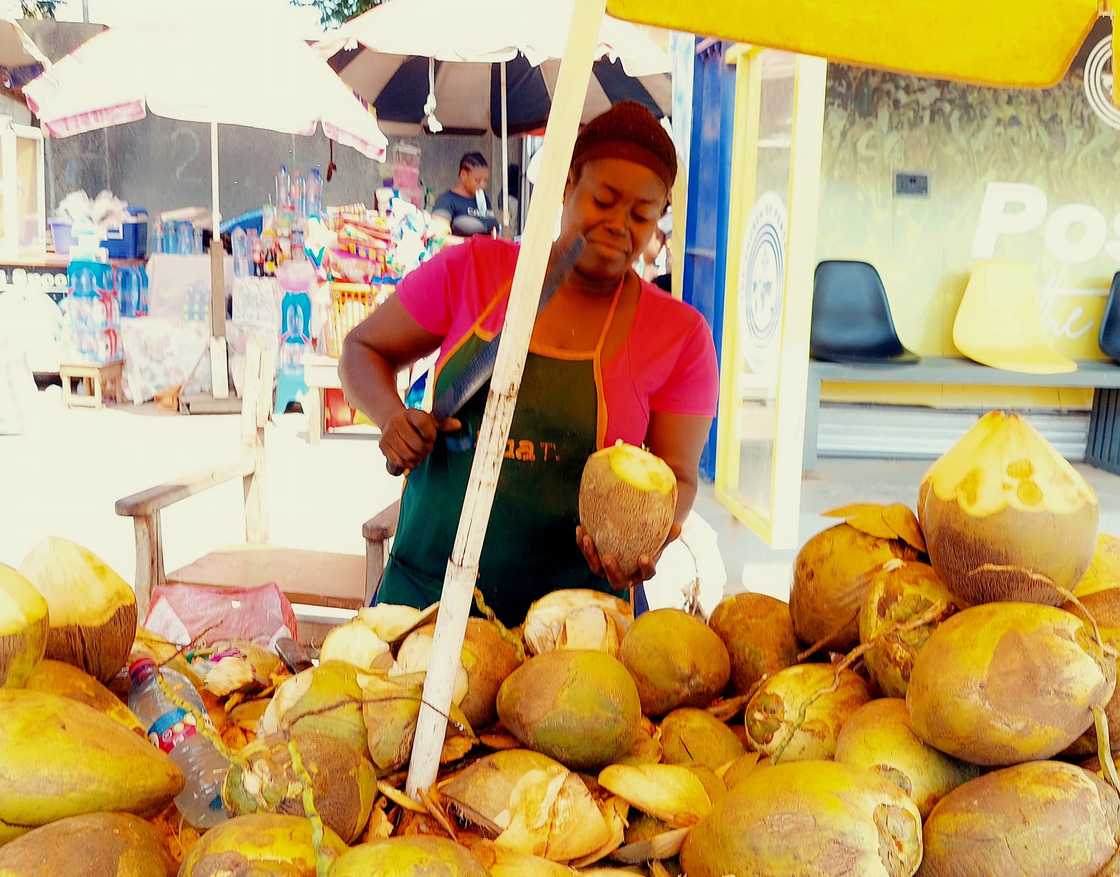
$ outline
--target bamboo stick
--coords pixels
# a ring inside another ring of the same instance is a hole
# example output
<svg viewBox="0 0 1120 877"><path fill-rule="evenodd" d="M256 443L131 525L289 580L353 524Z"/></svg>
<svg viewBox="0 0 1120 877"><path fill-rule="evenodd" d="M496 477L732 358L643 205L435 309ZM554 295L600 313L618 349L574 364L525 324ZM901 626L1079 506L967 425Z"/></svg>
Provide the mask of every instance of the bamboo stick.
<svg viewBox="0 0 1120 877"><path fill-rule="evenodd" d="M415 799L436 780L456 672L478 573L480 557L527 352L578 127L591 72L606 0L576 0L566 50L561 65L547 128L543 164L532 199L495 366L455 542L444 581L431 658L413 746L406 790Z"/></svg>

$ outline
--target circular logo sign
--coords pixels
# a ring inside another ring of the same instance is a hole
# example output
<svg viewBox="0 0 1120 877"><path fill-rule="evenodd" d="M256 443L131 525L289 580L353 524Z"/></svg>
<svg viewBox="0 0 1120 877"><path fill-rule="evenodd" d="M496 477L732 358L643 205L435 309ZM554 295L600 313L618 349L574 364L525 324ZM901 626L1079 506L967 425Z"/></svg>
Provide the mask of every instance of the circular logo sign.
<svg viewBox="0 0 1120 877"><path fill-rule="evenodd" d="M1084 85L1089 103L1095 114L1107 125L1115 129L1120 129L1120 108L1116 107L1112 100L1114 76L1114 63L1111 37L1106 37L1095 46L1087 58L1084 71Z"/></svg>
<svg viewBox="0 0 1120 877"><path fill-rule="evenodd" d="M778 330L781 318L784 287L786 223L785 204L776 193L766 192L757 200L751 213L741 257L738 288L744 352L747 364L752 372L775 377L778 351Z"/></svg>

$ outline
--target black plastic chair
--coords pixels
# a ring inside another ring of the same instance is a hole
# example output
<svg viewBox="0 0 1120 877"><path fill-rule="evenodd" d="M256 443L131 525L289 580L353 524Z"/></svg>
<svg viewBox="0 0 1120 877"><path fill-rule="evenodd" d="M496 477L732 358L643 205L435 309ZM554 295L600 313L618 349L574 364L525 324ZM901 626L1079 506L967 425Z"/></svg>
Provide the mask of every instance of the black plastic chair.
<svg viewBox="0 0 1120 877"><path fill-rule="evenodd" d="M1116 272L1113 278L1107 303L1102 317L1099 336L1099 345L1102 351L1113 359L1120 362L1120 272Z"/></svg>
<svg viewBox="0 0 1120 877"><path fill-rule="evenodd" d="M902 364L919 362L918 355L906 349L898 338L885 289L877 270L869 263L857 261L828 260L820 262L815 272L810 347L810 354L813 359L836 362Z"/></svg>

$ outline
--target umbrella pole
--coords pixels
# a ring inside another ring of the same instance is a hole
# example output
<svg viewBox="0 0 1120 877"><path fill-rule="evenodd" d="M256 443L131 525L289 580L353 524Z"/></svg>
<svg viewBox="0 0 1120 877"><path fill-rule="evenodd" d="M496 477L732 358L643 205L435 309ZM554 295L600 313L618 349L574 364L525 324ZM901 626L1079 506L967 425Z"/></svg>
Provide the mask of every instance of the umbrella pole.
<svg viewBox="0 0 1120 877"><path fill-rule="evenodd" d="M411 756L407 792L415 798L435 782L445 735L453 688L479 568L479 562L536 313L577 131L583 108L606 0L578 0L573 6L571 27L550 113L546 136L547 147L539 180L529 209L524 238L516 266L509 304L454 546L445 575L433 644Z"/></svg>
<svg viewBox="0 0 1120 877"><path fill-rule="evenodd" d="M210 129L212 181L212 218L211 263L211 309L212 337L210 341L210 353L212 394L215 399L227 399L229 394L225 331L226 306L224 288L224 252L220 237L219 171L218 158L218 124L212 121Z"/></svg>
<svg viewBox="0 0 1120 877"><path fill-rule="evenodd" d="M509 180L508 134L507 77L506 62L502 61L500 70L501 86L501 118L502 140L502 186L503 208L503 228L508 230L510 223L508 184Z"/></svg>

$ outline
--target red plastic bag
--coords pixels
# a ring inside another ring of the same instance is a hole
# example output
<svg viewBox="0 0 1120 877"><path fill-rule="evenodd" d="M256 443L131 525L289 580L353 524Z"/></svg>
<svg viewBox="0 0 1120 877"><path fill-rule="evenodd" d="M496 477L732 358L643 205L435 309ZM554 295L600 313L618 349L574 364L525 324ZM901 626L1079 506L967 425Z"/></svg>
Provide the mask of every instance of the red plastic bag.
<svg viewBox="0 0 1120 877"><path fill-rule="evenodd" d="M156 587L144 626L154 634L178 645L211 643L223 640L248 640L268 649L282 637L298 638L297 622L291 605L275 583L248 588L213 587L177 583Z"/></svg>

